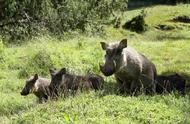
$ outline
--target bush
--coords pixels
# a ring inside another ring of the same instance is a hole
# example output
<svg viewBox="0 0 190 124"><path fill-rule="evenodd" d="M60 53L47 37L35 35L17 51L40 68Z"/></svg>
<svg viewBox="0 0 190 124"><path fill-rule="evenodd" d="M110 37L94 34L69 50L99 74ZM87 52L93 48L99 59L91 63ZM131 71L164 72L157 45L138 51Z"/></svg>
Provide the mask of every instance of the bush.
<svg viewBox="0 0 190 124"><path fill-rule="evenodd" d="M114 15L114 12L121 11L125 11L127 4L126 0L68 0L20 0L22 1L14 0L5 0L7 1L1 2L0 9L2 13L0 15L0 33L3 33L5 37L4 38L10 42L14 42L19 40L22 41L26 39L36 35L47 31L53 34L59 35L69 31L78 30L84 32L89 25L93 26L92 29L97 28L102 28L102 24L108 23L110 16Z"/></svg>
<svg viewBox="0 0 190 124"><path fill-rule="evenodd" d="M128 29L135 32L140 33L146 31L147 27L147 24L146 26L144 18L145 16L144 11L141 11L143 12L139 15L133 18L132 19L132 20L126 22L123 26L124 29Z"/></svg>
<svg viewBox="0 0 190 124"><path fill-rule="evenodd" d="M21 69L18 76L20 77L18 78L26 77L30 75L32 75L36 73L40 74L38 75L47 76L49 73L49 69L52 68L53 68L53 62L50 57L46 50L41 50L39 51L32 56L32 57L27 60L25 67Z"/></svg>

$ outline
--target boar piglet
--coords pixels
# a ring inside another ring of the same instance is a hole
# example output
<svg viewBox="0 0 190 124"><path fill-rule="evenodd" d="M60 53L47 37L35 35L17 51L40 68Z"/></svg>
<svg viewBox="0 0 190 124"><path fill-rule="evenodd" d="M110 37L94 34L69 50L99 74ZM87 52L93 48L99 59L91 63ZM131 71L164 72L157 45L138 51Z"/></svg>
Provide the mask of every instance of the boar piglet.
<svg viewBox="0 0 190 124"><path fill-rule="evenodd" d="M31 93L33 93L39 98L39 102L42 102L44 99L46 102L51 95L49 90L50 80L45 78L38 77L38 76L36 73L35 75L30 77L30 78L26 80L26 83L20 94L24 96L26 96Z"/></svg>
<svg viewBox="0 0 190 124"><path fill-rule="evenodd" d="M102 77L98 75L92 74L91 74L84 76L70 74L66 72L66 68L62 68L62 69L58 71L52 70L50 70L51 77L51 81L50 88L51 86L53 90L54 88L53 92L57 93L59 95L60 92L63 92L65 96L70 91L74 94L75 94L77 90L83 91L84 90L90 90L92 89L97 90L101 88L103 84L104 81Z"/></svg>
<svg viewBox="0 0 190 124"><path fill-rule="evenodd" d="M102 89L103 87L104 81L103 77L97 74L89 74L86 76L88 83L89 81L92 85L92 88L96 90Z"/></svg>
<svg viewBox="0 0 190 124"><path fill-rule="evenodd" d="M186 81L183 77L176 73L177 74L166 75L168 76L162 75L157 76L156 80L157 82L156 88L156 92L160 94L168 92L169 93L175 90L182 94L183 96L185 93L185 89Z"/></svg>

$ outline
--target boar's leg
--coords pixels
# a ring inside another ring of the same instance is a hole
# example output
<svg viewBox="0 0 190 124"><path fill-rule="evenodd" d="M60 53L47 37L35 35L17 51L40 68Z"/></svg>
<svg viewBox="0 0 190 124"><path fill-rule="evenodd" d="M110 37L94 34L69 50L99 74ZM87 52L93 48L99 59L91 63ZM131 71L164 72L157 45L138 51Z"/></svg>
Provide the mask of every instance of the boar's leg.
<svg viewBox="0 0 190 124"><path fill-rule="evenodd" d="M143 83L141 84L143 84L145 89L146 89L146 92L145 93L149 95L152 95L156 93L156 83L155 79L156 75L156 72L154 72L154 69L149 69L149 71L145 74L141 74L140 79L142 79Z"/></svg>
<svg viewBox="0 0 190 124"><path fill-rule="evenodd" d="M179 86L176 88L179 92L181 95L185 95L185 86L186 82L184 81L185 82L181 82L181 86Z"/></svg>
<svg viewBox="0 0 190 124"><path fill-rule="evenodd" d="M124 89L123 82L118 78L116 78L117 85L118 89L117 90L119 94L124 94Z"/></svg>
<svg viewBox="0 0 190 124"><path fill-rule="evenodd" d="M142 74L139 79L140 79L141 82L145 92L145 94L150 95L152 95L156 93L156 82L153 77L151 78L147 77L147 76Z"/></svg>
<svg viewBox="0 0 190 124"><path fill-rule="evenodd" d="M154 95L156 92L156 86L153 82L149 87L146 88L146 94L149 95Z"/></svg>
<svg viewBox="0 0 190 124"><path fill-rule="evenodd" d="M142 82L138 79L137 80L133 80L131 83L130 90L130 95L135 96L137 96L140 92L141 91L145 90L143 88Z"/></svg>
<svg viewBox="0 0 190 124"><path fill-rule="evenodd" d="M38 103L43 103L43 99L44 98L40 97L39 96Z"/></svg>
<svg viewBox="0 0 190 124"><path fill-rule="evenodd" d="M118 90L120 94L122 94L126 95L130 93L130 88L131 82L129 81L122 82L119 78L116 78L117 83L118 87Z"/></svg>

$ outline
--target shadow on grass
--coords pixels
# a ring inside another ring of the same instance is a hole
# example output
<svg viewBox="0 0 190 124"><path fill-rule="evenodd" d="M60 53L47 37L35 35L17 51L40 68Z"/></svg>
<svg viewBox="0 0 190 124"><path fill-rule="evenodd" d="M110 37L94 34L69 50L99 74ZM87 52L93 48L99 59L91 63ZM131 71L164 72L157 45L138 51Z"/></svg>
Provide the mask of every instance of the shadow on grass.
<svg viewBox="0 0 190 124"><path fill-rule="evenodd" d="M113 95L117 95L117 89L116 82L105 82L103 87L102 92L100 96Z"/></svg>
<svg viewBox="0 0 190 124"><path fill-rule="evenodd" d="M156 37L158 41L163 41L167 39L172 40L170 41L183 40L190 40L190 37L178 36L173 36L169 35L171 36L167 35L165 35L161 36L163 35L159 35Z"/></svg>
<svg viewBox="0 0 190 124"><path fill-rule="evenodd" d="M129 97L137 97L141 95L145 96L145 95L144 93L140 94L135 96L136 95L124 94L119 92L118 85L116 82L117 81L113 82L105 82L103 88L101 90L97 91L96 92L96 96L100 98L111 95L115 96L119 96L124 98ZM150 96L151 95L146 95L146 96Z"/></svg>

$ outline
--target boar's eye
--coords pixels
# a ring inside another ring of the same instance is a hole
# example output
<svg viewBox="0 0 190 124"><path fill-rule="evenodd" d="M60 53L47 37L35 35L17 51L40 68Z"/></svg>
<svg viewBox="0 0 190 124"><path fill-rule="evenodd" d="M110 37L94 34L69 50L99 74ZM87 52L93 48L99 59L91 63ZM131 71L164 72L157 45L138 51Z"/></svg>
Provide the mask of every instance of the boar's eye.
<svg viewBox="0 0 190 124"><path fill-rule="evenodd" d="M120 55L122 53L122 49L117 49L116 52L117 55Z"/></svg>

